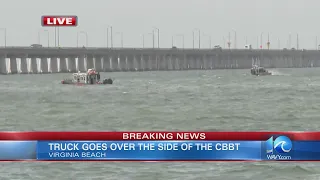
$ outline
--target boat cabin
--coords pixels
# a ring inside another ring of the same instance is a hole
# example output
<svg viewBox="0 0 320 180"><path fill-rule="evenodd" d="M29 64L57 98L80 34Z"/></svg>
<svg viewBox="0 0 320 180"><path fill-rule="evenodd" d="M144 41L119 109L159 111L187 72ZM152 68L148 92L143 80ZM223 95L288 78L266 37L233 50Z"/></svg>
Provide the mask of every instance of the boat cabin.
<svg viewBox="0 0 320 180"><path fill-rule="evenodd" d="M77 83L91 84L95 84L100 81L100 77L99 73L90 73L92 74L87 73L83 73L77 72L79 73L73 73L73 81Z"/></svg>
<svg viewBox="0 0 320 180"><path fill-rule="evenodd" d="M259 67L254 69L258 72L267 72L267 70L262 67Z"/></svg>
<svg viewBox="0 0 320 180"><path fill-rule="evenodd" d="M87 81L87 74L85 73L73 73L73 81L75 82L82 83L86 83Z"/></svg>

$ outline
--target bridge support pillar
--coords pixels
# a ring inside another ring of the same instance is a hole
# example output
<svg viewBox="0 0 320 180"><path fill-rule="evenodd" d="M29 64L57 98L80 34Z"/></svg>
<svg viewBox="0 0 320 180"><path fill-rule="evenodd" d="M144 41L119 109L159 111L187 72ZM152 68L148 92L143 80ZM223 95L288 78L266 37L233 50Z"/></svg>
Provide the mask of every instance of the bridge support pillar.
<svg viewBox="0 0 320 180"><path fill-rule="evenodd" d="M48 73L48 58L46 57L41 57L40 66L41 64L41 73L45 73L43 74Z"/></svg>
<svg viewBox="0 0 320 180"><path fill-rule="evenodd" d="M174 55L171 55L171 58L173 62L174 68L174 70L180 70L180 68L179 57L176 55L172 56Z"/></svg>
<svg viewBox="0 0 320 180"><path fill-rule="evenodd" d="M82 55L78 57L77 66L77 71L79 71L86 72L85 65L84 67L85 63L85 60L86 56L84 55Z"/></svg>
<svg viewBox="0 0 320 180"><path fill-rule="evenodd" d="M134 55L133 59L133 63L134 71L138 71L140 67L140 63L141 61L137 59L136 55Z"/></svg>
<svg viewBox="0 0 320 180"><path fill-rule="evenodd" d="M213 69L214 68L213 63L213 58L215 58L211 55L207 56L207 65L209 69Z"/></svg>
<svg viewBox="0 0 320 180"><path fill-rule="evenodd" d="M140 71L145 71L147 68L148 62L147 64L148 60L149 59L145 59L144 60L143 55L136 55L137 60L139 65L138 66L137 70Z"/></svg>
<svg viewBox="0 0 320 180"><path fill-rule="evenodd" d="M152 62L149 56L150 55L143 55L143 54L139 56L141 60L141 69L144 71L150 71L152 68Z"/></svg>
<svg viewBox="0 0 320 180"><path fill-rule="evenodd" d="M166 70L167 68L167 63L164 55L162 58L161 56L156 57L158 58L159 65L159 69L157 70L163 71L161 70Z"/></svg>
<svg viewBox="0 0 320 180"><path fill-rule="evenodd" d="M188 68L188 62L187 55L183 55L183 59L182 57L183 61L183 70L187 70Z"/></svg>
<svg viewBox="0 0 320 180"><path fill-rule="evenodd" d="M21 57L20 60L20 74L27 74L28 72L27 57L26 55L25 57Z"/></svg>
<svg viewBox="0 0 320 180"><path fill-rule="evenodd" d="M125 71L130 71L130 66L128 56L124 55L124 56L126 67Z"/></svg>
<svg viewBox="0 0 320 180"><path fill-rule="evenodd" d="M148 55L138 55L138 59L140 59L141 63L140 70L145 71L147 71L151 69L152 63L150 60Z"/></svg>
<svg viewBox="0 0 320 180"><path fill-rule="evenodd" d="M111 70L111 68L110 57L106 55L104 56L103 57L103 68L104 72L110 72Z"/></svg>
<svg viewBox="0 0 320 180"><path fill-rule="evenodd" d="M0 74L7 74L7 66L6 59L6 55L4 54L5 55L0 55Z"/></svg>
<svg viewBox="0 0 320 180"><path fill-rule="evenodd" d="M192 57L189 57L189 69L195 70L196 68L196 58L194 56L190 56Z"/></svg>
<svg viewBox="0 0 320 180"><path fill-rule="evenodd" d="M35 57L31 57L30 62L30 68L29 72L32 73L36 74L37 72L38 74L38 68L37 63L38 65L37 60L37 58Z"/></svg>
<svg viewBox="0 0 320 180"><path fill-rule="evenodd" d="M86 70L89 69L93 69L94 67L93 56L91 55L87 55L86 62Z"/></svg>
<svg viewBox="0 0 320 180"><path fill-rule="evenodd" d="M114 71L119 71L118 58L117 56L111 56L111 70Z"/></svg>
<svg viewBox="0 0 320 180"><path fill-rule="evenodd" d="M208 56L207 55L203 55L202 58L202 62L201 60L202 65L202 69L206 69L204 70L209 69L210 69L210 67L208 63L209 61L208 60Z"/></svg>
<svg viewBox="0 0 320 180"><path fill-rule="evenodd" d="M127 71L128 70L127 67L127 63L126 56L122 55L119 55L118 58L119 66L119 70L122 71Z"/></svg>
<svg viewBox="0 0 320 180"><path fill-rule="evenodd" d="M135 56L137 61L138 66L137 67L137 71L144 71L147 64L147 62L143 57L143 55L137 55Z"/></svg>
<svg viewBox="0 0 320 180"><path fill-rule="evenodd" d="M162 63L161 59L159 55L155 55L155 59L157 66L156 70L160 71L159 70L161 69L161 61Z"/></svg>
<svg viewBox="0 0 320 180"><path fill-rule="evenodd" d="M202 59L198 56L197 55L195 59L196 69L201 69L202 67L201 60Z"/></svg>
<svg viewBox="0 0 320 180"><path fill-rule="evenodd" d="M212 63L213 69L218 69L219 67L219 56L220 55L216 54L212 56Z"/></svg>
<svg viewBox="0 0 320 180"><path fill-rule="evenodd" d="M66 57L60 57L59 60L60 64L59 62L59 72L64 73L68 72L67 67L67 61Z"/></svg>
<svg viewBox="0 0 320 180"><path fill-rule="evenodd" d="M74 72L72 73L76 72L77 68L76 70L76 57L71 57L73 56L69 57L68 58L68 71L70 72Z"/></svg>
<svg viewBox="0 0 320 180"><path fill-rule="evenodd" d="M166 66L164 70L169 70L169 71L173 70L172 59L171 60L170 55L165 55L163 58L163 59L166 64Z"/></svg>
<svg viewBox="0 0 320 180"><path fill-rule="evenodd" d="M58 58L56 57L51 57L50 60L50 72L53 73L57 73L58 71Z"/></svg>
<svg viewBox="0 0 320 180"><path fill-rule="evenodd" d="M95 68L98 72L103 71L102 64L102 57L100 56L95 56L94 59L94 66Z"/></svg>
<svg viewBox="0 0 320 180"><path fill-rule="evenodd" d="M10 73L13 74L17 74L18 73L17 62L17 58L15 57L10 57Z"/></svg>
<svg viewBox="0 0 320 180"><path fill-rule="evenodd" d="M147 61L145 69L149 71L156 70L157 70L157 65L156 56L152 54L150 55L144 55L143 57L145 60L146 63Z"/></svg>
<svg viewBox="0 0 320 180"><path fill-rule="evenodd" d="M179 70L185 70L186 69L185 65L186 66L185 60L183 55L179 55L178 57L177 55L179 67Z"/></svg>
<svg viewBox="0 0 320 180"><path fill-rule="evenodd" d="M134 71L134 66L133 55L129 55L125 58L127 59L127 63L128 71Z"/></svg>
<svg viewBox="0 0 320 180"><path fill-rule="evenodd" d="M151 55L143 55L144 62L146 62L146 64L145 68L147 71L156 70L157 68L157 64L155 56Z"/></svg>
<svg viewBox="0 0 320 180"><path fill-rule="evenodd" d="M137 58L141 60L139 61L141 61L139 70L143 71L147 71L151 69L151 63L149 58L148 55L143 55L143 54L141 55L137 55Z"/></svg>

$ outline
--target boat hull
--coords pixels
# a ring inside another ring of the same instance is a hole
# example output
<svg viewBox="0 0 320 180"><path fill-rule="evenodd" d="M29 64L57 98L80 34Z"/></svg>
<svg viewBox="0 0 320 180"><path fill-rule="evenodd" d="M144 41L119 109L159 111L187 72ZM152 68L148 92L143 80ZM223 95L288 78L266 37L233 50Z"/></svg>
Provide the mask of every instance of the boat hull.
<svg viewBox="0 0 320 180"><path fill-rule="evenodd" d="M92 84L78 83L62 83L60 84L69 85L75 85L79 86L88 85L107 85L109 84L104 84L100 83Z"/></svg>
<svg viewBox="0 0 320 180"><path fill-rule="evenodd" d="M257 73L259 74L252 73L252 75L260 76L264 76L271 75L273 74L271 73L267 72L269 73Z"/></svg>
<svg viewBox="0 0 320 180"><path fill-rule="evenodd" d="M77 82L70 80L66 79L68 80L63 80L62 79L61 84L78 85L102 85L113 84L113 80L111 79L106 79L101 82L97 82L93 84L87 83Z"/></svg>

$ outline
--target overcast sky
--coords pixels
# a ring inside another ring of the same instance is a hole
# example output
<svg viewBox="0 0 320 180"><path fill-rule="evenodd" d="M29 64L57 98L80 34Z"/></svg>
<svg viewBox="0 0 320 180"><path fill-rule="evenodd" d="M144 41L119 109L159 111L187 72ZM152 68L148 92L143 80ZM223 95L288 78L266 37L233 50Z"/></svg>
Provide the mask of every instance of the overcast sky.
<svg viewBox="0 0 320 180"><path fill-rule="evenodd" d="M141 34L151 33L154 26L160 29L160 47L167 48L171 47L172 41L172 35L183 34L185 41L185 48L193 47L192 30L198 27L201 31L201 47L205 48L209 47L209 38L203 34L211 35L212 46L218 44L224 46L223 36L227 42L229 32L231 32L232 48L234 44L234 29L237 34L237 47L241 48L245 45L247 36L247 44L252 44L255 49L257 45L257 39L263 31L263 43L267 43L267 35L270 31L271 48L278 48L278 37L282 48L286 47L291 31L291 46L296 47L297 32L299 36L299 48L316 48L316 36L320 35L319 27L320 23L319 0L195 0L98 0L2 0L0 11L1 28L7 28L7 46L27 46L37 42L38 30L43 29L48 29L50 33L50 46L54 46L54 28L43 28L41 28L41 15L77 15L79 20L79 27L70 27L60 28L60 46L76 46L77 31L85 31L89 34L88 43L91 47L105 46L104 34L106 25L112 25L114 30L114 46L121 47L121 37L115 32L123 32L123 42L125 47L142 47L142 41ZM145 35L145 47L152 47L152 35ZM41 44L47 45L47 35L42 31L41 36ZM174 45L178 47L182 47L182 38L177 36ZM80 36L79 45L85 45L85 36ZM3 30L0 34L0 47L4 44ZM194 45L198 47L198 36ZM318 41L320 44L320 36Z"/></svg>

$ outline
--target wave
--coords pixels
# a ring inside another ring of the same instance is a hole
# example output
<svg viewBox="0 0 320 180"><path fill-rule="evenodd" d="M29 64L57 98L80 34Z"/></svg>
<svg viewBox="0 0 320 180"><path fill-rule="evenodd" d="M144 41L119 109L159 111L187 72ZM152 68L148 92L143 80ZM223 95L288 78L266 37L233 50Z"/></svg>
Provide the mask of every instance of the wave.
<svg viewBox="0 0 320 180"><path fill-rule="evenodd" d="M290 74L286 74L282 72L280 72L277 70L267 70L272 73L272 76L290 76Z"/></svg>

